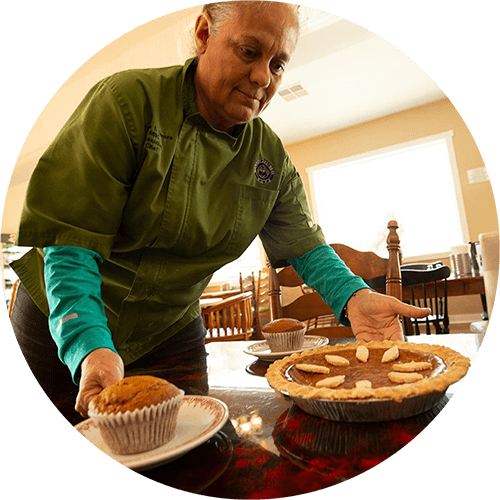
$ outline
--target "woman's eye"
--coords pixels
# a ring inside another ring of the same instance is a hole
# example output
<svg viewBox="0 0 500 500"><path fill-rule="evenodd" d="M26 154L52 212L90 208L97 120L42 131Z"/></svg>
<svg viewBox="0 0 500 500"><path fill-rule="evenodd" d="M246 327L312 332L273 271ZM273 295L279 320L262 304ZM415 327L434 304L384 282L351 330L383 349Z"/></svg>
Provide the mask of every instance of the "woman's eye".
<svg viewBox="0 0 500 500"><path fill-rule="evenodd" d="M280 73L284 72L285 68L285 64L279 63L275 63L272 65L274 72L279 73Z"/></svg>
<svg viewBox="0 0 500 500"><path fill-rule="evenodd" d="M252 58L251 57L256 57L256 51L253 50L248 48L243 48L241 49L243 53L246 57Z"/></svg>
<svg viewBox="0 0 500 500"><path fill-rule="evenodd" d="M284 72L286 67L286 64L278 62L276 62L271 64L272 69L276 74L280 74Z"/></svg>

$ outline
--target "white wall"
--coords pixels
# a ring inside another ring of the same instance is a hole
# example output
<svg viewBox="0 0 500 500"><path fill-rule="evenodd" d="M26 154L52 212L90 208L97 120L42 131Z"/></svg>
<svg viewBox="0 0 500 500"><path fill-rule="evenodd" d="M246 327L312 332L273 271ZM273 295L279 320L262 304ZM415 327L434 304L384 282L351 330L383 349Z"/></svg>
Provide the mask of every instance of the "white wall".
<svg viewBox="0 0 500 500"><path fill-rule="evenodd" d="M24 143L14 169L7 193L1 233L16 233L28 180L39 158L90 88L101 79L111 74L125 69L136 68L158 67L184 63L191 54L191 33L193 21L202 8L195 6L157 19L133 30L125 34L99 51L84 64L65 82L61 82L61 86L40 114ZM36 90L36 77L33 81Z"/></svg>

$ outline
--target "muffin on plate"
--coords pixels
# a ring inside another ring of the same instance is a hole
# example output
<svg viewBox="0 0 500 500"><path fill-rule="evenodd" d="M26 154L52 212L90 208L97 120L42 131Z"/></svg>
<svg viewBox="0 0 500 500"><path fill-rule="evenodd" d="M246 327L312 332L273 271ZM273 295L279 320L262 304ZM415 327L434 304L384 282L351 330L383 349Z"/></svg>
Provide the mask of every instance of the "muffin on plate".
<svg viewBox="0 0 500 500"><path fill-rule="evenodd" d="M262 327L262 333L268 345L272 352L285 352L297 350L302 348L304 342L304 338L306 330L306 326L303 322L290 318L280 318L269 323Z"/></svg>
<svg viewBox="0 0 500 500"><path fill-rule="evenodd" d="M103 439L113 453L120 454L134 454L150 450L163 445L172 439L175 433L179 409L184 395L183 391L167 381L153 376L130 376L105 389L91 400L88 413L99 429Z"/></svg>

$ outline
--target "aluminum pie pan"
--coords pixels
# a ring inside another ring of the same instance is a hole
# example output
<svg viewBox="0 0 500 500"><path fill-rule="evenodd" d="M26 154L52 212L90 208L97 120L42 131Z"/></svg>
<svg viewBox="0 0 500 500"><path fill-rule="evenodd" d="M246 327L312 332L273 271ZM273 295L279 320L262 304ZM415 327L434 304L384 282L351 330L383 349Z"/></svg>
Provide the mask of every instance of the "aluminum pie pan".
<svg viewBox="0 0 500 500"><path fill-rule="evenodd" d="M305 412L314 416L334 421L353 422L377 422L395 420L412 417L430 410L440 403L446 394L446 390L438 392L433 392L409 396L399 401L387 398L383 399L372 398L364 400L342 400L308 399L295 396L291 396L286 393L282 392L284 396L290 399Z"/></svg>

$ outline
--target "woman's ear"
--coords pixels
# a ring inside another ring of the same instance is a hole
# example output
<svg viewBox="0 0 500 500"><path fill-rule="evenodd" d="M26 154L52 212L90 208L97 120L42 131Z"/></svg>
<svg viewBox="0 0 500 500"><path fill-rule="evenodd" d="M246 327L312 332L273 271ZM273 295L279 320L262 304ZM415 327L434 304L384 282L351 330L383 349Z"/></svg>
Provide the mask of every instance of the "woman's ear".
<svg viewBox="0 0 500 500"><path fill-rule="evenodd" d="M206 13L201 13L198 17L195 24L194 33L194 38L196 49L198 55L202 55L206 51L208 44L208 40L210 36L210 21Z"/></svg>

